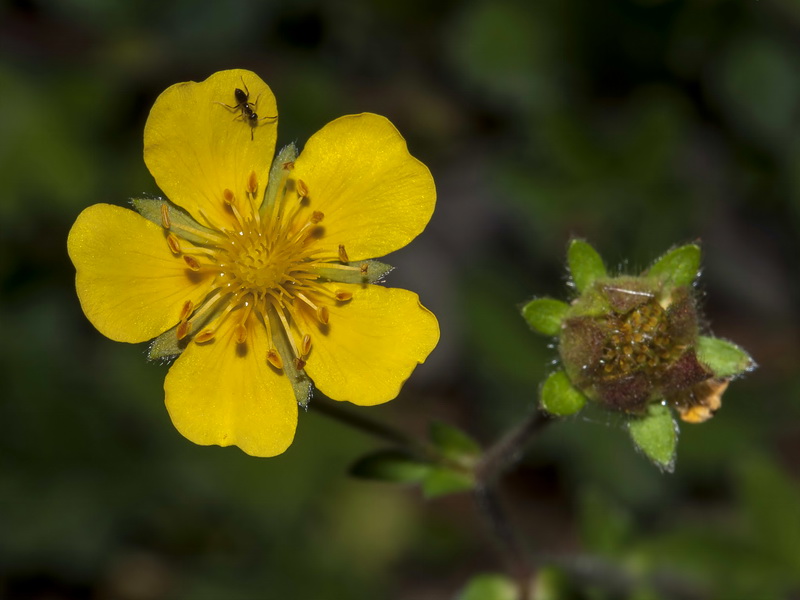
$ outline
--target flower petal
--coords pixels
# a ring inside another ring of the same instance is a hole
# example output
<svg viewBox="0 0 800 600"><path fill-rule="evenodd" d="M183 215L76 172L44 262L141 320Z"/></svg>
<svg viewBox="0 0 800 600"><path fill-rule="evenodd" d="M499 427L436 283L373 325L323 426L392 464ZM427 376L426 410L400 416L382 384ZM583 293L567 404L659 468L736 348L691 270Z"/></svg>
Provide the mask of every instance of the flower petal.
<svg viewBox="0 0 800 600"><path fill-rule="evenodd" d="M187 210L200 222L221 227L231 224L233 216L223 201L226 188L234 193L240 212L249 213L251 208L245 194L251 173L256 173L259 188L255 203L260 206L274 152L277 133L277 109L275 99L269 87L251 71L236 69L216 73L201 83L187 82L171 86L158 97L147 120L144 136L144 159L156 182L171 201ZM237 89L249 94L249 101L259 120L252 128L234 94Z"/></svg>
<svg viewBox="0 0 800 600"><path fill-rule="evenodd" d="M402 385L417 365L424 362L439 340L438 322L433 314L420 304L418 296L406 290L372 285L326 284L332 291L337 290L353 293L352 299L329 307L329 325L323 326L309 319L305 325L312 339L312 348L305 369L319 390L332 399L349 401L359 405L374 405L389 401L397 396Z"/></svg>
<svg viewBox="0 0 800 600"><path fill-rule="evenodd" d="M262 457L275 456L285 451L294 439L298 411L292 386L285 375L271 367L266 360L268 345L265 328L253 318L249 319L246 344L237 344L233 331L238 322L235 310L220 327L214 340L204 344L190 343L171 368L165 380L166 405L173 423L180 433L193 442L202 445L238 446L248 454Z"/></svg>
<svg viewBox="0 0 800 600"><path fill-rule="evenodd" d="M149 340L175 325L187 299L196 305L205 297L213 282L212 277L190 271L183 260L173 255L166 242L164 230L130 210L106 204L97 204L85 209L78 217L68 236L68 253L77 270L76 287L83 311L95 327L104 335L114 340L133 343Z"/></svg>
<svg viewBox="0 0 800 600"><path fill-rule="evenodd" d="M319 242L333 257L338 256L338 244L344 244L349 258L355 261L383 256L406 245L426 227L434 209L436 195L433 179L427 167L409 154L405 141L393 125L386 118L373 114L365 113L342 117L331 122L311 137L295 163L292 179L303 181L308 189L309 205L306 210L320 211L325 214L324 233Z"/></svg>

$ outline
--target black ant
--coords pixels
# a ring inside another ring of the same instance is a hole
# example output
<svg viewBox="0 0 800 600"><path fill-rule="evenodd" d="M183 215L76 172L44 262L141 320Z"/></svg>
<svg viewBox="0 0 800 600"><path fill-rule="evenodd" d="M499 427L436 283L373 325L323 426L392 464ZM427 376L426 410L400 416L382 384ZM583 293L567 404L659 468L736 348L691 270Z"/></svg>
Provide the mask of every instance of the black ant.
<svg viewBox="0 0 800 600"><path fill-rule="evenodd" d="M215 102L232 111L240 111L236 118L244 120L251 127L251 140L254 140L253 131L260 121L268 119L272 120L277 119L277 116L273 117L261 117L260 119L255 111L258 96L254 102L249 101L250 94L246 84L242 77L242 82L245 89L235 88L234 93L236 105L232 106L221 102Z"/></svg>

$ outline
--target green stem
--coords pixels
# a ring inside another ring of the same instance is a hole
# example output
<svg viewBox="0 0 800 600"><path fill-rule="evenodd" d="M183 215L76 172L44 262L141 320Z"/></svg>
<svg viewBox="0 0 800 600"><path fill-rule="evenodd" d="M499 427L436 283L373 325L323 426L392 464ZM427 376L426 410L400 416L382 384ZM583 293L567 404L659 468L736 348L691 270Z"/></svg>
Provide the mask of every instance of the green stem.
<svg viewBox="0 0 800 600"><path fill-rule="evenodd" d="M485 451L481 460L476 469L477 480L484 485L490 485L509 467L520 458L525 447L538 432L553 420L547 413L535 409L522 423L501 437L498 441Z"/></svg>
<svg viewBox="0 0 800 600"><path fill-rule="evenodd" d="M337 403L317 394L309 404L310 408L343 424L373 436L403 447L416 453L427 454L426 446L414 438L391 426L364 416L343 408Z"/></svg>

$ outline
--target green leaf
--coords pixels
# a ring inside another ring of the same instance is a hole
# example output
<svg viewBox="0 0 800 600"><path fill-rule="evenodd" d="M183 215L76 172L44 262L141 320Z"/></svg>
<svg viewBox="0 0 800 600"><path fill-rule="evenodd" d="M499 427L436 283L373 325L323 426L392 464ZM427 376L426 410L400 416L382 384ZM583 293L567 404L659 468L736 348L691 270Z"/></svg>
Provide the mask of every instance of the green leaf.
<svg viewBox="0 0 800 600"><path fill-rule="evenodd" d="M445 423L437 422L433 422L430 427L430 437L432 442L444 457L453 460L457 461L465 459L473 459L481 454L481 446L469 436L457 428Z"/></svg>
<svg viewBox="0 0 800 600"><path fill-rule="evenodd" d="M170 230L175 232L178 236L190 242L199 244L208 243L209 237L217 237L218 233L201 225L186 211L166 199L159 197L130 198L131 204L140 215L160 226L163 226L163 216L165 212L170 224Z"/></svg>
<svg viewBox="0 0 800 600"><path fill-rule="evenodd" d="M669 281L676 286L690 286L699 274L701 255L700 245L694 244L688 244L671 250L656 260L645 275Z"/></svg>
<svg viewBox="0 0 800 600"><path fill-rule="evenodd" d="M358 284L375 283L383 279L394 267L376 260L364 260L352 264L353 268L349 269L344 269L332 267L327 267L323 265L314 268L314 272L319 275L321 279L345 283L354 283Z"/></svg>
<svg viewBox="0 0 800 600"><path fill-rule="evenodd" d="M706 336L699 336L696 348L697 357L703 363L708 366L717 378L730 378L754 369L756 364L747 352L738 346L723 339Z"/></svg>
<svg viewBox="0 0 800 600"><path fill-rule="evenodd" d="M518 590L513 580L504 575L496 574L480 574L472 578L467 585L458 596L456 600L519 600L519 595Z"/></svg>
<svg viewBox="0 0 800 600"><path fill-rule="evenodd" d="M473 488L475 484L475 479L472 473L457 470L442 466L434 466L427 473L424 478L422 485L423 494L428 498L432 498L450 494L458 493L467 491Z"/></svg>
<svg viewBox="0 0 800 600"><path fill-rule="evenodd" d="M378 451L367 455L358 460L350 469L350 474L360 478L399 483L416 483L422 481L430 471L431 465L402 450L387 449Z"/></svg>
<svg viewBox="0 0 800 600"><path fill-rule="evenodd" d="M580 411L585 404L587 399L585 395L573 386L565 371L560 370L551 374L544 383L541 392L541 408L551 414L558 416L566 416L574 414Z"/></svg>
<svg viewBox="0 0 800 600"><path fill-rule="evenodd" d="M664 471L673 473L674 467L675 451L677 443L677 426L668 407L661 404L651 404L646 415L639 418L632 418L628 423L629 432L636 446L649 458Z"/></svg>
<svg viewBox="0 0 800 600"><path fill-rule="evenodd" d="M595 280L607 277L607 272L602 259L595 249L584 240L577 239L573 239L570 243L567 254L569 269L577 291L580 293L584 292Z"/></svg>
<svg viewBox="0 0 800 600"><path fill-rule="evenodd" d="M522 310L522 315L532 329L544 335L555 336L559 334L561 329L561 323L570 306L565 302L550 298L539 298L531 301L524 306Z"/></svg>

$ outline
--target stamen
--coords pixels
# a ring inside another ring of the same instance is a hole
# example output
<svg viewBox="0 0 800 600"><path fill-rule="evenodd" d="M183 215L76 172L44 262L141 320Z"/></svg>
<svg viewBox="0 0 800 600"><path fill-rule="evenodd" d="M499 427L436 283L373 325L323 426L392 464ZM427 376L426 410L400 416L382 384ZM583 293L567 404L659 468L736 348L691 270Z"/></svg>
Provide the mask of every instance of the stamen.
<svg viewBox="0 0 800 600"><path fill-rule="evenodd" d="M192 312L194 308L193 302L191 300L187 300L184 304L181 311L179 319L181 321L186 320Z"/></svg>
<svg viewBox="0 0 800 600"><path fill-rule="evenodd" d="M236 342L239 344L244 344L247 339L247 329L243 321L235 326L235 330Z"/></svg>
<svg viewBox="0 0 800 600"><path fill-rule="evenodd" d="M199 262L194 257L187 255L183 256L185 262L192 271L199 271L201 266Z"/></svg>
<svg viewBox="0 0 800 600"><path fill-rule="evenodd" d="M321 306L317 308L316 315L320 323L327 325L329 321L329 311L327 306Z"/></svg>
<svg viewBox="0 0 800 600"><path fill-rule="evenodd" d="M366 276L367 275L369 266L368 263L365 262L360 264L360 272L362 276Z"/></svg>
<svg viewBox="0 0 800 600"><path fill-rule="evenodd" d="M339 244L338 249L338 253L340 262L347 263L349 262L349 258L345 249L345 248L344 244Z"/></svg>
<svg viewBox="0 0 800 600"><path fill-rule="evenodd" d="M336 290L334 294L337 300L342 302L352 300L352 293L347 291L341 290Z"/></svg>
<svg viewBox="0 0 800 600"><path fill-rule="evenodd" d="M253 195L255 195L258 189L258 180L255 171L251 171L247 183L247 192Z"/></svg>
<svg viewBox="0 0 800 600"><path fill-rule="evenodd" d="M309 191L307 186L303 180L297 178L296 183L296 188L298 196L302 199L308 196Z"/></svg>
<svg viewBox="0 0 800 600"><path fill-rule="evenodd" d="M324 218L324 213L320 211L314 211L310 219L310 222L315 225L321 222Z"/></svg>
<svg viewBox="0 0 800 600"><path fill-rule="evenodd" d="M305 334L303 337L300 350L303 356L307 356L311 350L312 342L310 334Z"/></svg>
<svg viewBox="0 0 800 600"><path fill-rule="evenodd" d="M162 227L165 229L170 229L171 224L169 216L169 206L165 203L161 205L161 217Z"/></svg>
<svg viewBox="0 0 800 600"><path fill-rule="evenodd" d="M169 233L166 239L168 246L173 253L177 255L181 253L181 247L179 239L173 233Z"/></svg>
<svg viewBox="0 0 800 600"><path fill-rule="evenodd" d="M294 365L296 370L300 371L301 370L305 367L306 363L306 361L301 358L297 357L294 360Z"/></svg>
<svg viewBox="0 0 800 600"><path fill-rule="evenodd" d="M283 163L282 168L285 170L289 171L293 170L295 165L294 161L290 161Z"/></svg>
<svg viewBox="0 0 800 600"><path fill-rule="evenodd" d="M211 340L215 337L216 331L210 328L206 328L200 332L193 338L196 343L203 343L207 342Z"/></svg>
<svg viewBox="0 0 800 600"><path fill-rule="evenodd" d="M235 201L235 196L233 192L229 189L225 188L223 192L223 199L225 203L229 206L233 205Z"/></svg>
<svg viewBox="0 0 800 600"><path fill-rule="evenodd" d="M271 365L277 369L283 369L283 362L280 356L276 349L272 348L267 352L267 360Z"/></svg>
<svg viewBox="0 0 800 600"><path fill-rule="evenodd" d="M191 323L186 320L182 320L178 325L176 331L176 335L178 340L182 340L188 336L191 330Z"/></svg>

